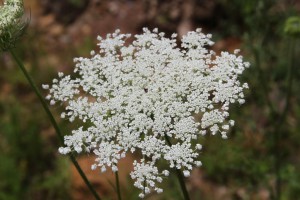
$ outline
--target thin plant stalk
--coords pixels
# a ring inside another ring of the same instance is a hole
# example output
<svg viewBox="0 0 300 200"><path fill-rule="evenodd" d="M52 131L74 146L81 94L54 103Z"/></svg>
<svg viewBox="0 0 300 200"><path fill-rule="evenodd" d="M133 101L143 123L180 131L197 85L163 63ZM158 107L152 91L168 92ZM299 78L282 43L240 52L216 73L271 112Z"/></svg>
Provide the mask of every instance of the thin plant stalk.
<svg viewBox="0 0 300 200"><path fill-rule="evenodd" d="M290 108L290 102L292 94L293 82L294 76L294 72L293 74L294 67L295 51L296 51L295 47L295 43L296 41L291 40L289 44L290 63L289 64L287 78L287 86L285 100L285 105L283 110L278 120L277 125L275 128L275 134L274 132L275 142L275 171L276 175L275 192L276 193L275 198L278 200L282 199L281 198L281 189L282 180L280 171L281 169L281 162L282 156L280 152L280 148L279 144L281 139L282 129L283 126L286 120L287 115Z"/></svg>
<svg viewBox="0 0 300 200"><path fill-rule="evenodd" d="M118 171L115 172L116 186L118 198L118 200L122 200L121 196L121 192L120 188L119 179Z"/></svg>
<svg viewBox="0 0 300 200"><path fill-rule="evenodd" d="M183 194L184 199L186 200L190 200L190 199L185 183L183 174L181 170L176 168L175 170L178 181L180 185L181 190ZM171 146L172 144L169 139L167 135L165 133L165 139L168 145Z"/></svg>
<svg viewBox="0 0 300 200"><path fill-rule="evenodd" d="M263 93L262 91L262 95L270 110L272 117L277 115L277 114L271 101L268 96L268 92L269 90L267 86L268 86L266 82L265 76L263 70L261 66L261 62L259 49L258 48L260 47L252 47L252 51L254 55L255 63L255 65L257 68L259 79L260 83L261 81L261 86Z"/></svg>
<svg viewBox="0 0 300 200"><path fill-rule="evenodd" d="M185 200L190 200L190 198L185 184L184 177L181 170L176 168L176 175L180 185L183 195Z"/></svg>
<svg viewBox="0 0 300 200"><path fill-rule="evenodd" d="M28 81L33 90L40 101L52 124L59 139L59 140L62 144L64 143L64 139L59 127L47 104L38 88L29 74L21 61L12 49L11 48L10 52L12 56ZM87 178L76 160L75 156L73 154L69 154L69 157L72 162L80 175L91 192L96 200L101 200L100 196L97 193Z"/></svg>

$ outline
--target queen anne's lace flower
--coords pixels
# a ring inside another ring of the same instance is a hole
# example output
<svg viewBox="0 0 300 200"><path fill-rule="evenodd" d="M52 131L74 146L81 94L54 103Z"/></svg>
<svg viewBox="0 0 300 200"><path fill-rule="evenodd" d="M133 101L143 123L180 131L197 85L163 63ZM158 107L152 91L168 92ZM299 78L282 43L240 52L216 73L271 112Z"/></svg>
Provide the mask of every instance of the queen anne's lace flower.
<svg viewBox="0 0 300 200"><path fill-rule="evenodd" d="M134 185L142 190L141 197L153 190L159 192L163 191L155 184L162 181L162 177L170 174L166 168L160 173L157 165L158 161L164 161L168 163L170 168L176 168L183 171L185 176L189 176L193 166L201 166L201 162L198 160L199 152L202 147L197 141L200 137L208 132L215 134L220 133L224 139L230 127L234 125L234 121L229 119L229 106L235 102L244 103L244 97L243 90L249 85L240 83L238 77L249 64L243 61L242 56L225 52L217 55L206 47L213 45L210 35L204 35L199 28L194 32L190 32L182 38L181 48L176 45L176 33L170 38L166 38L163 33L158 33L157 28L152 31L144 29L142 34L136 35L133 43L125 46L125 40L131 36L127 34L120 34L120 30L108 35L105 40L98 36L100 53L91 52L91 58L74 58L76 76L65 76L60 72L58 79L54 79L51 87L44 85L45 90L50 88L48 98L52 103L61 102L67 107L61 116L72 121L78 118L84 122L85 126L73 131L71 136L65 136L65 147L60 147L60 152L64 154L74 151L80 152L85 151L92 152L98 157L92 169L100 167L104 172L108 166L114 171L118 170L117 165L119 160L129 152L139 152L141 156L140 161L134 161L134 171L130 174L135 181Z"/></svg>

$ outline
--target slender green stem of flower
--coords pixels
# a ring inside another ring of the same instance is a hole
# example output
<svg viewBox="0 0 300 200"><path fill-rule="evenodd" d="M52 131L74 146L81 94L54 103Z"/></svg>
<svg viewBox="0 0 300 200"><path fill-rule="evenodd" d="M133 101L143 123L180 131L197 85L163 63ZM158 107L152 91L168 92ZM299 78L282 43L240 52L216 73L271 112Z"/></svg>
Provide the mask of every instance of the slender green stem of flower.
<svg viewBox="0 0 300 200"><path fill-rule="evenodd" d="M181 170L176 168L175 170L177 178L179 182L181 189L182 192L185 200L190 200L190 198L185 184L184 177ZM165 139L168 145L171 146L172 144L169 139L167 135L165 133Z"/></svg>
<svg viewBox="0 0 300 200"><path fill-rule="evenodd" d="M38 88L29 74L21 61L12 49L10 52L12 56L15 60L21 70L28 81L30 85L34 91L36 95L40 101L52 124L55 130L60 142L63 144L64 143L64 139L59 127L47 104ZM101 200L101 199L89 181L80 167L74 155L72 154L69 155L69 156L72 162L82 178L89 189L95 198L97 200Z"/></svg>
<svg viewBox="0 0 300 200"><path fill-rule="evenodd" d="M285 122L288 112L290 108L290 101L292 94L293 82L294 76L293 74L295 54L296 49L295 48L295 41L291 40L289 45L290 62L288 70L287 81L287 86L285 100L285 106L279 118L277 123L276 123L274 136L275 138L275 150L275 164L276 182L275 186L276 190L275 189L276 193L275 198L278 200L282 199L281 198L281 184L282 180L280 170L281 170L282 156L280 152L280 147L279 142L280 144L281 138L282 128Z"/></svg>
<svg viewBox="0 0 300 200"><path fill-rule="evenodd" d="M145 195L146 194L145 190L146 186L146 178L145 176L143 186L144 190L143 188L143 194Z"/></svg>
<svg viewBox="0 0 300 200"><path fill-rule="evenodd" d="M261 87L263 91L262 94L270 110L272 116L275 116L276 114L276 112L272 103L268 96L269 88L268 90L267 85L263 70L261 66L260 51L259 53L258 47L252 47L252 51L254 55L255 61L255 65L257 68L259 79L259 80L261 83Z"/></svg>
<svg viewBox="0 0 300 200"><path fill-rule="evenodd" d="M176 168L176 171L175 169L177 177L180 184L181 189L185 200L190 200L190 198L185 184L183 175L181 170Z"/></svg>
<svg viewBox="0 0 300 200"><path fill-rule="evenodd" d="M287 90L285 100L285 106L280 119L279 122L283 123L284 122L286 118L291 104L290 105L290 101L292 94L293 83L294 75L294 71L293 73L294 67L295 54L296 48L295 49L296 45L295 46L296 41L292 41L294 40L290 41L290 53L291 55L290 62L288 70L287 85Z"/></svg>
<svg viewBox="0 0 300 200"><path fill-rule="evenodd" d="M118 171L116 171L115 174L116 182L116 186L118 198L118 200L122 200L121 195L120 186L119 182L119 178Z"/></svg>

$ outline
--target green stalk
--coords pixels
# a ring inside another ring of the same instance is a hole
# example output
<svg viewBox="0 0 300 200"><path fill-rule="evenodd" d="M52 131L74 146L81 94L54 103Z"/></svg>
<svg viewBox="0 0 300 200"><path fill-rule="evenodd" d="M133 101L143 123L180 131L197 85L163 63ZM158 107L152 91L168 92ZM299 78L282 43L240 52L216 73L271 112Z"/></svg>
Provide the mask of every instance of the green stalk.
<svg viewBox="0 0 300 200"><path fill-rule="evenodd" d="M184 181L184 177L181 170L176 168L175 172L176 171L177 178L179 182L183 195L185 200L190 200L190 199L186 186Z"/></svg>
<svg viewBox="0 0 300 200"><path fill-rule="evenodd" d="M177 178L179 182L181 189L182 192L185 200L190 200L190 199L185 183L183 174L181 170L176 168L175 170ZM165 133L165 139L168 145L171 146L172 144L169 139L167 135Z"/></svg>
<svg viewBox="0 0 300 200"><path fill-rule="evenodd" d="M12 56L15 60L18 66L21 70L28 81L33 90L40 101L52 124L60 141L63 146L64 143L64 139L59 127L47 104L40 92L38 88L29 74L21 61L12 49L10 49L10 52ZM69 153L69 157L77 170L87 186L93 195L96 200L101 200L101 199L89 181L80 167L74 155Z"/></svg>
<svg viewBox="0 0 300 200"><path fill-rule="evenodd" d="M275 138L275 146L274 144L275 150L275 170L276 178L275 189L276 193L275 198L278 200L282 199L281 198L281 186L282 180L280 171L281 171L282 156L280 152L280 146L279 144L281 140L281 136L282 128L286 120L287 115L290 108L290 100L292 96L292 92L294 75L293 71L294 67L295 51L295 45L296 41L291 40L289 46L289 53L291 57L290 60L289 68L288 68L286 96L285 97L285 106L279 118L277 123L276 123L274 136Z"/></svg>
<svg viewBox="0 0 300 200"><path fill-rule="evenodd" d="M118 198L118 200L122 200L121 195L120 186L119 182L119 178L118 171L116 171L115 174L116 182L116 186Z"/></svg>
<svg viewBox="0 0 300 200"><path fill-rule="evenodd" d="M271 101L268 96L269 90L267 87L268 86L266 80L264 76L264 73L261 64L260 53L258 47L252 47L252 51L254 55L255 61L255 65L257 68L259 79L259 80L261 84L262 91L262 95L270 110L271 116L276 116L276 114L277 114Z"/></svg>

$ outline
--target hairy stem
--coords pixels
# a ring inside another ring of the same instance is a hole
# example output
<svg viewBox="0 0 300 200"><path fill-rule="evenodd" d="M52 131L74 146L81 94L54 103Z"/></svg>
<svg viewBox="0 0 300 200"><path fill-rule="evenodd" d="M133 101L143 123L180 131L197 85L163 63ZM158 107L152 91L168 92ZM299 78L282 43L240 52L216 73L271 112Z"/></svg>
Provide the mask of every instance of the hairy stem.
<svg viewBox="0 0 300 200"><path fill-rule="evenodd" d="M175 170L177 178L179 182L181 189L182 192L185 200L190 200L190 199L185 183L183 174L181 170L176 168ZM171 146L172 144L169 139L167 135L165 133L165 139L168 145Z"/></svg>
<svg viewBox="0 0 300 200"><path fill-rule="evenodd" d="M29 74L21 61L12 49L10 52L12 56L28 81L33 90L40 101L52 124L59 139L59 140L63 146L64 143L64 139L59 127L47 104L38 88ZM97 200L101 200L101 199L87 178L76 160L75 156L72 154L70 154L69 157L72 162L80 175L91 192L95 198Z"/></svg>

